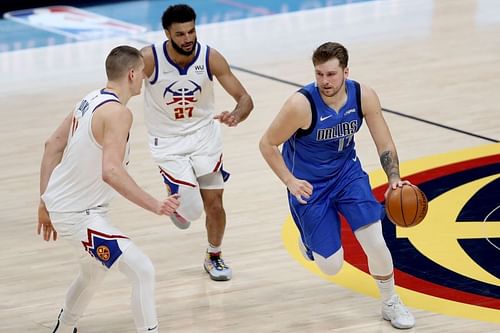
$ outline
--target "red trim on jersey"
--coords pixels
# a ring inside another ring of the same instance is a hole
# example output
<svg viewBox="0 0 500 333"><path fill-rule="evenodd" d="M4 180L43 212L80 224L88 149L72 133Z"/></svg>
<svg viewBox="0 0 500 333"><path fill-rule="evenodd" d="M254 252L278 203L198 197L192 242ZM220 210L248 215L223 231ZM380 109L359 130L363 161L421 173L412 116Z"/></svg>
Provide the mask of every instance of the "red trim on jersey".
<svg viewBox="0 0 500 333"><path fill-rule="evenodd" d="M222 160L223 154L221 154L219 160L216 165L214 169L213 168L213 172L217 172L219 170L222 163Z"/></svg>
<svg viewBox="0 0 500 333"><path fill-rule="evenodd" d="M159 166L160 172L161 174L167 178L172 182L179 185L184 185L192 187L196 187L196 185L189 182L177 179L170 175L163 169L160 167Z"/></svg>

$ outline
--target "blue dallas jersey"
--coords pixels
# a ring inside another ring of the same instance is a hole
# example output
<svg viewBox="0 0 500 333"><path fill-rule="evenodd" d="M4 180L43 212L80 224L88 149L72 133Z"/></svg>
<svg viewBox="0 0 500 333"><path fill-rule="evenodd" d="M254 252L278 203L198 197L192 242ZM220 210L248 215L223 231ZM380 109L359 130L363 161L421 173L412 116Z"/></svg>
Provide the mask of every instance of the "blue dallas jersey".
<svg viewBox="0 0 500 333"><path fill-rule="evenodd" d="M360 129L363 119L361 107L361 98L360 85L356 81L346 80L347 100L340 110L334 110L324 102L315 83L308 84L298 91L308 99L311 106L312 118L310 127L306 130L300 129L283 144L282 154L288 168L296 178L314 182L329 180L340 177L349 176L355 177L363 172L356 156L354 134Z"/></svg>

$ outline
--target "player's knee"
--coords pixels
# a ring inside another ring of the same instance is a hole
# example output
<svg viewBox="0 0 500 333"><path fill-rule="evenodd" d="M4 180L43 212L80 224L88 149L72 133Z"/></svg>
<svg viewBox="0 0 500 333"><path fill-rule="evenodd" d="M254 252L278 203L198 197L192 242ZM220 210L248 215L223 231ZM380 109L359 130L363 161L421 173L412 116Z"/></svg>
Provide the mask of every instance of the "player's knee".
<svg viewBox="0 0 500 333"><path fill-rule="evenodd" d="M181 216L189 221L193 221L198 219L202 215L204 207L200 191L198 188L192 188L185 186L179 187L180 201L180 205L177 211Z"/></svg>
<svg viewBox="0 0 500 333"><path fill-rule="evenodd" d="M141 279L146 280L154 280L155 276L155 269L150 259L150 258L145 255L144 255L140 262L136 262L136 265L135 270L138 275Z"/></svg>
<svg viewBox="0 0 500 333"><path fill-rule="evenodd" d="M221 191L220 195L215 195L208 198L206 196L204 199L204 208L207 215L217 217L224 213L223 203L222 198L222 193Z"/></svg>
<svg viewBox="0 0 500 333"><path fill-rule="evenodd" d="M343 265L343 252L342 248L336 252L332 255L326 258L322 256L315 252L313 252L314 259L316 263L322 272L327 275L336 275L341 269Z"/></svg>
<svg viewBox="0 0 500 333"><path fill-rule="evenodd" d="M318 262L318 266L323 273L327 275L336 275L341 269L343 265L342 261L341 263L334 262L336 263L327 263L319 264Z"/></svg>
<svg viewBox="0 0 500 333"><path fill-rule="evenodd" d="M201 200L197 201L193 201L188 205L181 205L177 211L180 215L189 221L193 221L199 219L203 212L203 204Z"/></svg>
<svg viewBox="0 0 500 333"><path fill-rule="evenodd" d="M205 211L208 216L218 216L222 214L224 214L224 209L222 204L222 200L221 202L214 202L213 204L205 206Z"/></svg>

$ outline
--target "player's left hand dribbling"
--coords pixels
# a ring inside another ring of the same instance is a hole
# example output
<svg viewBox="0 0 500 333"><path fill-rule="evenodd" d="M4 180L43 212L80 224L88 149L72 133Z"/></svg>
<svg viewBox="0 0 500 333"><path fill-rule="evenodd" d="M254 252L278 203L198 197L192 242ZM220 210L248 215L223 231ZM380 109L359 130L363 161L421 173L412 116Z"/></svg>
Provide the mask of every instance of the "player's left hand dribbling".
<svg viewBox="0 0 500 333"><path fill-rule="evenodd" d="M408 180L404 180L398 179L400 180L392 181L390 182L387 189L384 194L386 200L389 193L391 190L395 190L397 187L401 187L404 185L411 185L411 184Z"/></svg>

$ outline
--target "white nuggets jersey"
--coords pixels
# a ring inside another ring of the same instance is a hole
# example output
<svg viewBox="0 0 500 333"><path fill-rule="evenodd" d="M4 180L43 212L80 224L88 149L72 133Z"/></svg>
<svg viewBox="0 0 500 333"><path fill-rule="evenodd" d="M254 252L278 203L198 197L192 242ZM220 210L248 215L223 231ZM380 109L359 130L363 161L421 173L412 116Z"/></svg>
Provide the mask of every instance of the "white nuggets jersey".
<svg viewBox="0 0 500 333"><path fill-rule="evenodd" d="M169 56L167 52L167 41L152 46L155 63L154 73L145 83L145 122L148 132L151 136L160 138L181 135L191 134L213 121L214 103L213 78L209 68L209 60L210 48L206 45L197 42L194 60L184 68L179 67Z"/></svg>
<svg viewBox="0 0 500 333"><path fill-rule="evenodd" d="M73 120L69 135L68 142L61 161L52 172L45 192L42 197L49 212L78 212L108 204L116 194L114 190L102 180L102 148L96 141L93 135L91 127L94 110L106 103L120 103L117 96L103 90L97 90L90 93L82 99L80 103L76 105L73 115ZM124 159L124 165L128 162L129 145L128 142Z"/></svg>

